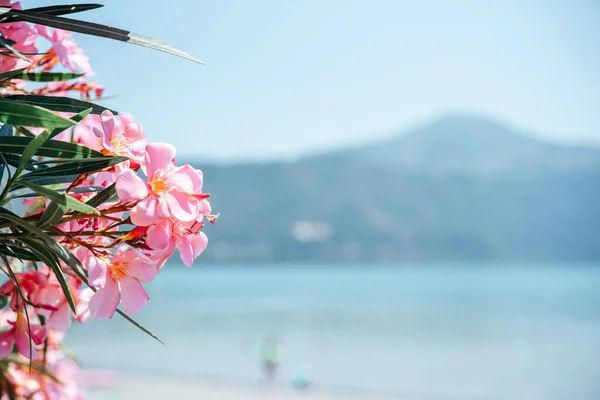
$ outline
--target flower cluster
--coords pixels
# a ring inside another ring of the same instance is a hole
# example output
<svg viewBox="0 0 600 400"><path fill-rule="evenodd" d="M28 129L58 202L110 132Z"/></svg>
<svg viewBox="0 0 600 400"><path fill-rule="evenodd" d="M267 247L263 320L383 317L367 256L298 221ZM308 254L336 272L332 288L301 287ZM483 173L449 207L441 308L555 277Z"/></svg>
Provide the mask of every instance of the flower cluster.
<svg viewBox="0 0 600 400"><path fill-rule="evenodd" d="M81 324L91 319L112 318L116 312L133 314L141 310L150 299L144 285L151 283L177 249L183 263L189 267L207 246L207 237L202 231L206 221L213 223L217 216L212 214L207 194L203 192L203 173L189 165L177 165L175 147L165 143L148 143L141 125L129 116L105 111L82 116L78 124L54 136L52 141L68 143L97 154L91 161L105 163L96 169L79 172L76 178L51 184L51 189L64 195L70 206L61 208L54 197L44 195L36 185L22 184L32 190L18 196L27 208L20 224L9 230L10 224L0 216L0 246L6 246L5 251L0 251L7 279L0 286L0 300L5 304L0 310L0 398L53 399L84 399L77 386L77 363L63 352L62 338L74 320ZM43 73L66 69L76 74L76 82L47 81L32 88L20 74L0 84L0 94L65 96L76 91L82 99L100 98L104 92L102 87L87 80L93 73L85 52L76 45L69 32L18 22L0 24L0 34L12 43L14 49L27 57L29 62L10 54L0 52L0 74L24 68L26 73ZM67 165L63 159L54 160L38 155L32 165L56 168ZM1 189L0 206L4 205L9 188L21 182L9 179ZM44 133L44 128L22 127L29 136ZM42 54L38 53L39 38L49 41L49 48ZM20 9L19 3L0 0L0 5ZM50 244L41 236L26 236L25 232L50 237ZM65 118L77 117L75 113L59 112ZM50 246L55 253L48 254L42 246ZM37 230L18 230L31 225ZM66 261L75 259L76 267ZM74 164L76 169L85 164Z"/></svg>

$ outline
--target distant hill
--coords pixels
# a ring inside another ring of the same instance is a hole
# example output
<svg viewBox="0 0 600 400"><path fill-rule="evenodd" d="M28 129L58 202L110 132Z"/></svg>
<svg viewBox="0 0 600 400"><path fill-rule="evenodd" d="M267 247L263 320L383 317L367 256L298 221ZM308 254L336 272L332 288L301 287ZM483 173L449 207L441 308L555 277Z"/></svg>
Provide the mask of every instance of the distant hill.
<svg viewBox="0 0 600 400"><path fill-rule="evenodd" d="M444 118L384 142L306 158L295 162L225 166L193 164L205 172L205 189L212 194L212 202L221 217L209 233L211 244L203 257L207 260L234 261L296 261L300 262L377 261L381 262L470 260L477 261L600 261L600 149L571 147L543 142L513 131L497 122L462 116Z"/></svg>
<svg viewBox="0 0 600 400"><path fill-rule="evenodd" d="M454 115L443 117L383 142L344 151L340 153L349 154L401 170L425 171L437 173L464 173L480 175L496 174L513 171L529 170L567 172L572 171L587 171L600 169L600 148L562 145L542 141L515 130L495 120L479 117Z"/></svg>

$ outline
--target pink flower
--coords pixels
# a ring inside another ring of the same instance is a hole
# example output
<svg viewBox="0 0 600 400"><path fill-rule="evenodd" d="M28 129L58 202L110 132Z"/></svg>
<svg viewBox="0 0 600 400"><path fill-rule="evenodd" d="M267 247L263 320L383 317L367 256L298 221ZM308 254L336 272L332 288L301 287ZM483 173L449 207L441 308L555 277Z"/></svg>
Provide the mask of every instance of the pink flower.
<svg viewBox="0 0 600 400"><path fill-rule="evenodd" d="M123 127L119 125L113 114L109 111L104 111L100 116L100 121L102 126L102 130L93 127L94 134L101 139L101 144L103 148L102 152L106 155L119 155L128 157L140 166L144 158L143 148L146 144L146 138L145 138L140 124L130 123Z"/></svg>
<svg viewBox="0 0 600 400"><path fill-rule="evenodd" d="M23 308L23 302L21 298L21 292L28 302L33 302L38 293L46 284L47 280L44 274L34 270L30 270L25 272L15 274L16 279L20 288L20 292L12 279L7 280L0 288L0 294L10 299L10 308L15 311L22 310Z"/></svg>
<svg viewBox="0 0 600 400"><path fill-rule="evenodd" d="M166 256L168 258L173 252L176 246L179 251L181 260L187 267L191 267L195 258L197 258L207 247L208 240L205 234L199 230L203 227L203 216L196 220L189 222L184 222L171 219L164 219L159 223L148 228L146 242L153 249L158 251L157 256L161 259ZM206 209L205 215L210 212L210 208ZM209 203L204 201L207 208Z"/></svg>
<svg viewBox="0 0 600 400"><path fill-rule="evenodd" d="M18 51L22 53L33 53L37 52L36 43L37 34L35 30L25 22L13 22L15 23L3 24L0 25L0 31L7 39L15 41L17 43L13 47ZM28 67L30 64L25 61L15 57L6 56L0 55L0 73L15 70L13 69ZM0 6L9 7L16 9L21 9L21 6L19 2L13 3L11 5L11 0L0 0Z"/></svg>
<svg viewBox="0 0 600 400"><path fill-rule="evenodd" d="M71 32L53 28L52 33L48 27L40 25L36 25L35 28L37 30L38 34L52 42L52 50L56 56L60 61L62 65L74 72L80 71L89 76L93 76L93 71L89 63L89 59L83 50L77 47L76 43L73 40L69 39Z"/></svg>
<svg viewBox="0 0 600 400"><path fill-rule="evenodd" d="M78 125L73 128L76 143L84 145L98 151L102 151L104 149L101 137L96 134L96 130L103 132L104 128L101 120L101 116L96 114L91 114L82 120ZM120 114L114 118L115 130L124 130L127 125L135 123L132 116L125 114Z"/></svg>
<svg viewBox="0 0 600 400"><path fill-rule="evenodd" d="M120 248L112 259L95 257L86 250L79 248L77 257L88 266L90 284L98 289L89 302L89 309L92 316L99 319L112 318L118 305L122 301L123 309L127 314L132 314L141 310L150 298L141 284L151 282L157 274L155 263L137 250Z"/></svg>
<svg viewBox="0 0 600 400"><path fill-rule="evenodd" d="M39 315L46 317L48 324L54 328L61 331L65 331L71 326L73 313L70 306L58 281L53 273L49 273L48 281L45 286L40 288L36 295L32 298L33 304L43 306L45 310L37 310ZM91 289L87 288L81 289L81 280L72 277L68 277L67 281L70 287L72 296L76 307L75 319L81 323L86 322L90 317L88 303L93 293Z"/></svg>
<svg viewBox="0 0 600 400"><path fill-rule="evenodd" d="M9 324L14 326L0 335L0 358L6 358L12 353L13 347L16 343L17 350L24 356L35 360L39 358L39 355L35 348L30 345L32 343L39 346L44 343L44 340L47 334L47 327L38 324L34 324L30 319L31 324L28 326L27 318L23 310L16 312L16 321L13 322L9 321ZM29 312L30 318L36 314Z"/></svg>
<svg viewBox="0 0 600 400"><path fill-rule="evenodd" d="M132 209L130 215L132 223L138 226L148 226L156 224L166 218L174 218L180 221L189 222L193 221L200 215L203 205L202 201L210 196L202 192L202 173L189 165L175 167L175 150L173 146L163 143L154 143L147 146L144 167L148 180L147 184L133 170L126 170L117 177L116 190L120 200L124 202L138 202Z"/></svg>

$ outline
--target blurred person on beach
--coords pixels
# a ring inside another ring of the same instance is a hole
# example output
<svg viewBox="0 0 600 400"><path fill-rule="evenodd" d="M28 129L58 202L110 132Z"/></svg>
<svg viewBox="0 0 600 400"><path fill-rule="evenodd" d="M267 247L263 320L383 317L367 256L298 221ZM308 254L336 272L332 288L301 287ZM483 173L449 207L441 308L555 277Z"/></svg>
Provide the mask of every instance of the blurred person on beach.
<svg viewBox="0 0 600 400"><path fill-rule="evenodd" d="M261 360L264 377L267 384L272 384L276 379L277 374L279 367L279 345L277 339L273 337L267 337L264 342L262 347L261 354Z"/></svg>

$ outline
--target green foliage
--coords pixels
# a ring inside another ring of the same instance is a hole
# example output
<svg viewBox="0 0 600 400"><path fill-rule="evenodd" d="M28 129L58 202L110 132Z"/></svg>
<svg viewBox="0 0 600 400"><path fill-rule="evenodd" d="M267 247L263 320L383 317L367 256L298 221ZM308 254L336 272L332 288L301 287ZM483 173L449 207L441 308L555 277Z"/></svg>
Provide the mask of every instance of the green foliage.
<svg viewBox="0 0 600 400"><path fill-rule="evenodd" d="M111 111L114 115L118 114L117 112L93 103L87 101L79 100L67 97L48 96L36 95L18 95L7 95L2 98L6 100L11 100L20 104L24 104L41 107L46 110L50 110L60 112L68 112L79 113L91 109L92 114L99 114L106 110ZM24 126L28 124L20 124Z"/></svg>
<svg viewBox="0 0 600 400"><path fill-rule="evenodd" d="M75 239L56 227L63 222L100 215L99 206L116 198L115 184L105 188L77 186L86 176L112 168L119 163L126 161L127 157L106 155L82 145L54 139L56 136L75 126L90 114L99 114L106 111L117 112L87 101L65 97L37 95L24 91L0 96L0 256L10 277L21 292L19 283L10 265L9 258L48 265L55 275L72 310L76 307L66 276L72 273L89 286L86 273L80 262L61 242ZM0 25L20 21L111 39L147 47L179 56L197 62L201 62L184 52L159 41L124 30L90 22L67 18L62 16L102 7L97 4L80 4L76 5L57 5L20 10L0 5ZM82 77L80 73L64 72L31 71L35 68L22 68L0 73L0 88L12 89L11 80L35 82L65 82ZM8 209L12 201L23 198L41 198L48 205L43 212L24 217L15 214ZM23 54L15 49L16 43L0 34L0 56L19 58L30 63L30 53ZM11 392L11 386L0 373L0 394L16 399L16 394ZM162 343L156 336L118 309L120 315L145 333ZM78 200L78 193L98 192L86 202ZM72 113L77 114L69 118L58 113ZM44 128L39 134L33 128ZM0 360L1 368L8 360Z"/></svg>
<svg viewBox="0 0 600 400"><path fill-rule="evenodd" d="M76 125L74 121L56 114L44 108L23 102L7 100L6 98L0 98L0 122L17 126L28 126L50 128L67 128Z"/></svg>

